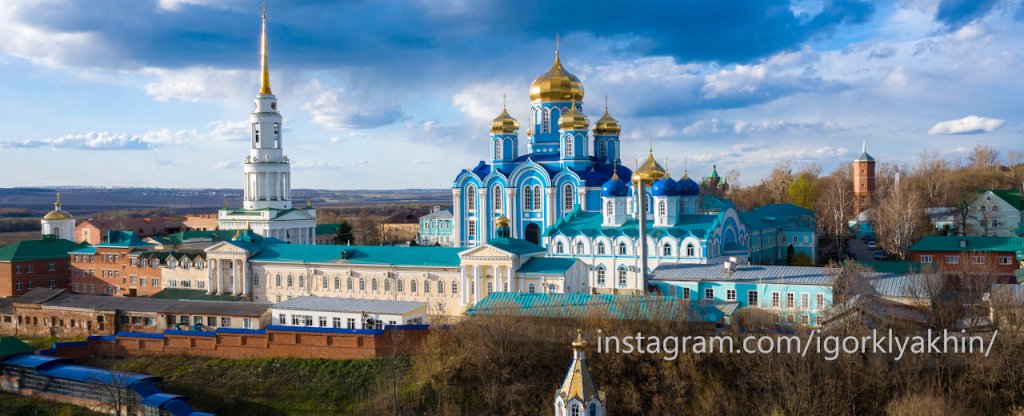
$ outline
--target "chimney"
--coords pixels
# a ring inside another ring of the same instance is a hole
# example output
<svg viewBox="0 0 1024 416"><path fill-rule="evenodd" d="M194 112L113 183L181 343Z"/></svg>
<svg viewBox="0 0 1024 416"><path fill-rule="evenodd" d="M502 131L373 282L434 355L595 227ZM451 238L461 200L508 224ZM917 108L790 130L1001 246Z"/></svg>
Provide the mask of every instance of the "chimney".
<svg viewBox="0 0 1024 416"><path fill-rule="evenodd" d="M442 208L438 205L433 206L433 207L431 212L434 213L439 212L441 209Z"/></svg>

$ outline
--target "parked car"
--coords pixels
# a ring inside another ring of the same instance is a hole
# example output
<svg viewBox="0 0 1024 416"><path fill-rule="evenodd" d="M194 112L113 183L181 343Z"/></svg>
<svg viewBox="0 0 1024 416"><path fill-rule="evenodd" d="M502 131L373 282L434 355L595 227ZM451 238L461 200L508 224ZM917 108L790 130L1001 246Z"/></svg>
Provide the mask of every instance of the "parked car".
<svg viewBox="0 0 1024 416"><path fill-rule="evenodd" d="M877 249L877 245L876 241L872 240L871 240L867 242L867 248L870 250L875 250Z"/></svg>
<svg viewBox="0 0 1024 416"><path fill-rule="evenodd" d="M873 256L874 259L877 260L882 260L886 259L886 256L884 252L880 251L876 251Z"/></svg>

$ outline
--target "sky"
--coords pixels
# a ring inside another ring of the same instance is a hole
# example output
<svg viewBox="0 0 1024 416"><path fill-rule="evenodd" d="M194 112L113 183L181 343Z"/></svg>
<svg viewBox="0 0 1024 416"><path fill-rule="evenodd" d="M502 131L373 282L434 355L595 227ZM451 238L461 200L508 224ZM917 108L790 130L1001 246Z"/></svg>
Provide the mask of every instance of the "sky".
<svg viewBox="0 0 1024 416"><path fill-rule="evenodd" d="M1003 151L1024 150L1024 7L1021 0L790 1L768 0L703 1L673 0L647 2L519 0L295 1L269 0L267 6L271 84L284 117L283 146L292 163L292 187L327 189L448 188L459 171L488 158L489 121L499 114L506 93L509 112L526 126L531 81L551 66L557 34L563 65L582 80L586 91L583 107L592 123L600 117L607 96L610 113L623 124L623 162L631 166L652 147L676 178L687 166L692 177L735 168L743 185L756 184L778 161L821 165L827 173L857 157L865 140L869 151L879 162L912 163L925 148L956 161L978 143ZM241 162L248 152L248 118L259 87L260 2L255 0L5 0L0 10L0 111L5 115L0 133L0 187L70 185L241 188ZM523 154L526 140L524 128L520 136Z"/></svg>

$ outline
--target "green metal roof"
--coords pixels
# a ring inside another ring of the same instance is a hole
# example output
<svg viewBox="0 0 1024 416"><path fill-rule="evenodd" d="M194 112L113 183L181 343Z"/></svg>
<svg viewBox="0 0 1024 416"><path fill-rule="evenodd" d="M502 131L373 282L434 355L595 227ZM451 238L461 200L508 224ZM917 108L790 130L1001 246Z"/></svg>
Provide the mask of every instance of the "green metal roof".
<svg viewBox="0 0 1024 416"><path fill-rule="evenodd" d="M538 257L533 257L520 267L518 273L535 274L554 274L563 275L578 261L574 258L560 258Z"/></svg>
<svg viewBox="0 0 1024 416"><path fill-rule="evenodd" d="M485 244L493 246L497 248L517 255L528 254L547 251L543 247L521 239L517 239L502 237L496 237L488 240Z"/></svg>
<svg viewBox="0 0 1024 416"><path fill-rule="evenodd" d="M732 315L738 304L734 302L710 301L692 302L678 298L662 296L640 296L626 295L496 292L483 299L466 312L467 315L491 315L548 318L568 318L597 317L617 319L643 319L705 321L718 322L722 316Z"/></svg>
<svg viewBox="0 0 1024 416"><path fill-rule="evenodd" d="M317 224L315 228L315 235L319 236L326 235L336 235L338 232L341 224Z"/></svg>
<svg viewBox="0 0 1024 416"><path fill-rule="evenodd" d="M1009 189L1011 190L991 190L992 194L993 193L1005 201L1018 210L1024 210L1024 202L1021 198L1021 191L1019 190Z"/></svg>
<svg viewBox="0 0 1024 416"><path fill-rule="evenodd" d="M77 243L67 240L55 238L51 235L45 236L38 240L26 240L15 242L0 249L0 262L10 262L46 259L67 258L69 252L77 250L88 246L84 243Z"/></svg>
<svg viewBox="0 0 1024 416"><path fill-rule="evenodd" d="M27 353L31 353L35 350L26 343L15 337L0 337L0 360L14 355Z"/></svg>
<svg viewBox="0 0 1024 416"><path fill-rule="evenodd" d="M856 262L876 272L881 273L921 273L922 264L917 262L903 261L861 261L859 260Z"/></svg>
<svg viewBox="0 0 1024 416"><path fill-rule="evenodd" d="M120 247L124 248L152 246L152 244L144 242L136 232L111 230L107 232L107 240L94 246L99 247Z"/></svg>
<svg viewBox="0 0 1024 416"><path fill-rule="evenodd" d="M213 231L187 231L151 238L165 245L176 245L196 240L224 241L231 240L233 236L237 233L237 230L215 230Z"/></svg>
<svg viewBox="0 0 1024 416"><path fill-rule="evenodd" d="M913 252L929 251L948 252L960 252L964 251L973 252L1013 252L1024 250L1024 237L967 236L926 236L913 245L909 250ZM964 246L961 246L961 241L965 242Z"/></svg>
<svg viewBox="0 0 1024 416"><path fill-rule="evenodd" d="M459 253L465 249L459 248L424 246L358 246L336 245L305 245L277 244L266 246L262 251L250 258L250 261L261 262L324 263L372 264L381 265L449 267L460 267Z"/></svg>

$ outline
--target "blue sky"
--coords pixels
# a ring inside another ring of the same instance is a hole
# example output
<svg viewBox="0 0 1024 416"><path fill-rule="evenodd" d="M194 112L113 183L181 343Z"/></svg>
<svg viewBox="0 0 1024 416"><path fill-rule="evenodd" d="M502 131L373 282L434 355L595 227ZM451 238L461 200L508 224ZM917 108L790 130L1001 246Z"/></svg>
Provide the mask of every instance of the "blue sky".
<svg viewBox="0 0 1024 416"><path fill-rule="evenodd" d="M754 184L779 160L821 164L827 171L856 157L865 138L872 154L881 161L911 163L923 149L933 149L954 160L979 142L1003 151L1024 150L1024 81L1024 8L1020 1L777 1L771 0L618 2L419 0L400 1L268 1L271 82L285 120L284 146L293 163L293 186L300 189L448 188L457 172L487 157L488 122L499 113L504 93L512 115L526 121L529 83L551 65L555 33L560 34L563 64L582 79L586 88L585 111L595 122L608 95L612 115L622 121L624 158L629 164L646 153L649 136L660 159L668 158L673 175L680 176L685 158L693 175L702 177L712 166L740 171L740 183ZM182 187L240 187L240 163L248 148L246 124L258 86L260 2L247 0L122 0L116 1L10 0L0 10L0 109L6 116L0 133L0 186L92 185Z"/></svg>

